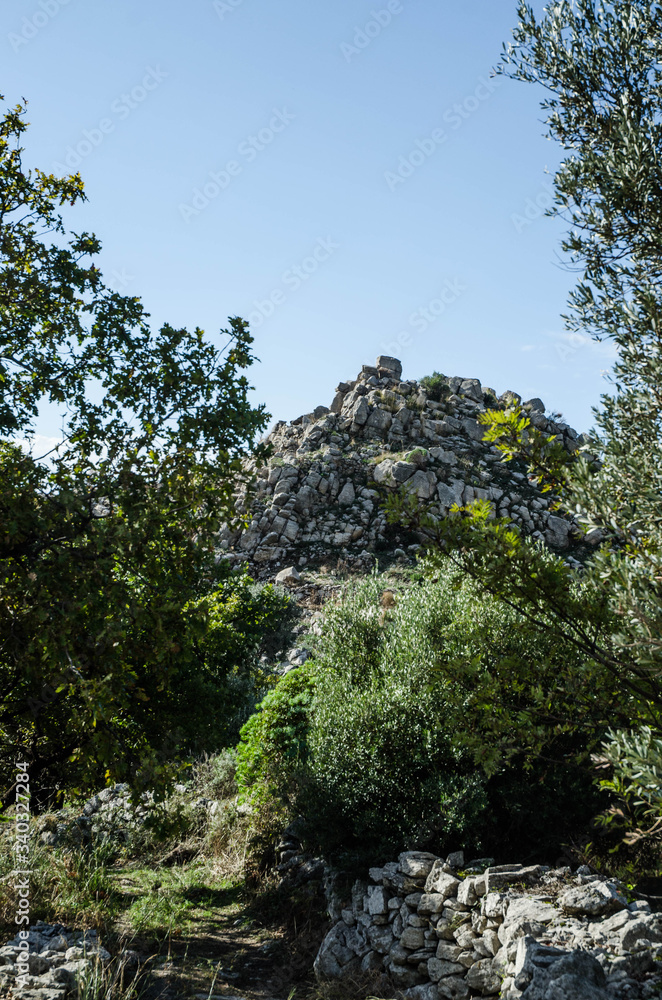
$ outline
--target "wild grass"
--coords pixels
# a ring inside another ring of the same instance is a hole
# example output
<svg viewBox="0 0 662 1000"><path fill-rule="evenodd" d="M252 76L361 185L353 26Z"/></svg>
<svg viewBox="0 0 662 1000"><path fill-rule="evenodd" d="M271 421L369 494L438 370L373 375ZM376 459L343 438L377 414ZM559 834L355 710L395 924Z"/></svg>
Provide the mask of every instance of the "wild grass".
<svg viewBox="0 0 662 1000"><path fill-rule="evenodd" d="M149 971L147 962L141 963L134 952L130 952L128 961L126 952L105 965L97 958L93 961L89 974L80 980L76 1000L140 1000L146 995Z"/></svg>
<svg viewBox="0 0 662 1000"><path fill-rule="evenodd" d="M32 922L38 919L66 924L74 928L95 926L104 928L117 912L118 902L110 871L112 854L106 846L100 846L92 850L74 849L55 851L34 840L29 855L30 873L30 915ZM0 925L15 934L16 894L14 890L16 879L14 872L16 864L9 837L5 836L0 841L0 886L4 891L0 892Z"/></svg>
<svg viewBox="0 0 662 1000"><path fill-rule="evenodd" d="M330 1000L401 1000L403 994L387 984L385 977L373 973L346 977L339 981L328 981L311 984L298 991L292 991L288 1000Z"/></svg>

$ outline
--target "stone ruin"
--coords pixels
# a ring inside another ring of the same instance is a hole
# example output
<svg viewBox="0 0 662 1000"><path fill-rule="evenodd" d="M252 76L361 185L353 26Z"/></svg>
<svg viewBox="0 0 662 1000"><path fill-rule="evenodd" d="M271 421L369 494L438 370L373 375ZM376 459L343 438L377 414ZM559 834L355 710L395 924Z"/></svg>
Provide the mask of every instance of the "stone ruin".
<svg viewBox="0 0 662 1000"><path fill-rule="evenodd" d="M503 462L495 447L482 441L485 428L476 419L487 409L521 402L521 397L510 390L499 397L476 378L447 377L431 391L415 380L403 381L401 361L381 356L375 366L364 366L355 380L338 384L331 406L320 406L288 423L280 421L265 440L274 449L267 464L256 470L253 486L236 494L237 508L248 521L243 531L222 530L220 541L221 553L235 565L246 563L256 578L272 577L283 565L311 566L342 561L346 566L368 570L378 557L409 559L419 546L419 540L389 526L380 501L385 491L403 488L431 506L432 513L444 517L455 503L462 505L477 499L490 500L496 514L564 555L571 564L600 539L586 534L577 523L553 513L553 498L540 492L528 479L525 466ZM584 441L571 427L545 412L543 401L534 398L522 403L534 426L561 440L570 452Z"/></svg>

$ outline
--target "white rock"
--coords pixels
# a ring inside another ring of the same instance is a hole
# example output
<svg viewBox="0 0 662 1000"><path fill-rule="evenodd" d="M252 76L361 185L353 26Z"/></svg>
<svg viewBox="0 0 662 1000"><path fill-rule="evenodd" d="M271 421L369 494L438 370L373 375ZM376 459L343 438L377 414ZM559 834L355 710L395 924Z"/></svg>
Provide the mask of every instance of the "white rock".
<svg viewBox="0 0 662 1000"><path fill-rule="evenodd" d="M428 974L431 980L436 983L443 978L452 975L456 975L464 972L464 967L460 964L456 962L452 962L441 960L435 957L428 960Z"/></svg>
<svg viewBox="0 0 662 1000"><path fill-rule="evenodd" d="M425 893L437 893L442 895L445 900L456 895L460 882L457 878L443 871L441 863L437 861L432 868L427 878L425 885Z"/></svg>
<svg viewBox="0 0 662 1000"><path fill-rule="evenodd" d="M384 888L380 886L368 886L368 912L372 915L385 915L388 911L388 894Z"/></svg>
<svg viewBox="0 0 662 1000"><path fill-rule="evenodd" d="M426 893L421 895L420 901L418 904L418 912L422 914L436 914L441 913L444 907L445 896L441 893Z"/></svg>
<svg viewBox="0 0 662 1000"><path fill-rule="evenodd" d="M499 992L501 987L501 975L493 969L493 959L489 958L485 958L475 963L468 972L466 976L466 984L473 989L478 990L484 996L495 994Z"/></svg>
<svg viewBox="0 0 662 1000"><path fill-rule="evenodd" d="M355 490L352 481L347 481L340 492L338 499L338 504L347 505L354 503L356 496Z"/></svg>
<svg viewBox="0 0 662 1000"><path fill-rule="evenodd" d="M450 976L443 979L437 984L438 993L441 1000L466 1000L470 995L470 991L463 977Z"/></svg>
<svg viewBox="0 0 662 1000"><path fill-rule="evenodd" d="M598 916L627 907L627 902L624 898L611 883L601 882L594 882L587 885L570 888L559 897L559 904L566 913L579 915Z"/></svg>
<svg viewBox="0 0 662 1000"><path fill-rule="evenodd" d="M417 851L402 852L399 856L399 870L404 874L416 879L420 879L427 878L433 868L440 861L437 857L427 852Z"/></svg>
<svg viewBox="0 0 662 1000"><path fill-rule="evenodd" d="M458 902L469 906L473 906L477 899L477 895L474 886L474 879L470 878L465 878L458 888L457 896Z"/></svg>
<svg viewBox="0 0 662 1000"><path fill-rule="evenodd" d="M275 579L277 584L288 585L293 585L301 581L301 577L296 568L292 566L282 570L277 574Z"/></svg>

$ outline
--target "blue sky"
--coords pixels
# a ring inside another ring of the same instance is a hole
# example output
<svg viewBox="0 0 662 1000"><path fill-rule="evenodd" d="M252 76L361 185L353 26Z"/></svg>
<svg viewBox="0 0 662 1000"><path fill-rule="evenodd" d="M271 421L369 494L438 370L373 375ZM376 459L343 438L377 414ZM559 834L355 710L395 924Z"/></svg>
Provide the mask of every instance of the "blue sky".
<svg viewBox="0 0 662 1000"><path fill-rule="evenodd" d="M559 150L542 136L540 93L529 86L489 76L515 21L515 0L397 0L316 2L309 0L140 0L12 0L0 10L1 91L11 105L26 96L29 107L25 162L60 173L72 169L81 171L90 201L71 215L73 228L93 230L103 241L102 270L120 291L142 297L155 322L201 327L214 336L231 314L250 318L260 364L250 370L256 401L265 402L274 419L290 419L332 399L334 387L383 352L401 357L406 378L433 372L480 378L485 386L539 396L581 431L592 423L590 410L606 387L602 374L612 362L607 348L565 334L561 317L575 277L560 266L558 248L562 225L542 216ZM39 430L55 433L45 418Z"/></svg>

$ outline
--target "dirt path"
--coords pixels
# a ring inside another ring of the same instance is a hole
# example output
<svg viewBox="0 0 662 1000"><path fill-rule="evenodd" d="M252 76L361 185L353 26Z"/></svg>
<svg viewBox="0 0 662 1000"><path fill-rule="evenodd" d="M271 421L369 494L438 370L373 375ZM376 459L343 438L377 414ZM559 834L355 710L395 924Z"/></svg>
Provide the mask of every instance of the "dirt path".
<svg viewBox="0 0 662 1000"><path fill-rule="evenodd" d="M140 953L145 977L145 1000L269 1000L286 1000L309 995L312 985L310 971L319 943L326 927L324 899L319 885L308 886L290 900L284 890L272 889L262 895L248 893L242 884L222 886L186 886L184 877L178 899L158 899L167 887L156 881L149 890L141 873L118 873L116 881L122 912L113 926L113 951L128 947ZM145 911L160 914L170 906L173 915L172 926L135 931L127 920L128 911L144 904Z"/></svg>

